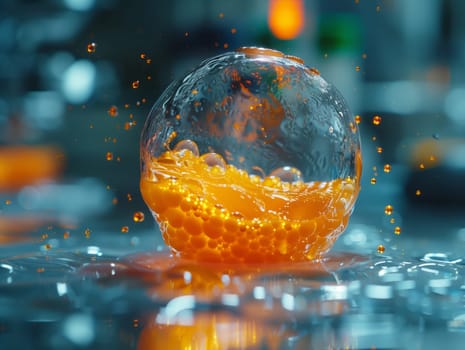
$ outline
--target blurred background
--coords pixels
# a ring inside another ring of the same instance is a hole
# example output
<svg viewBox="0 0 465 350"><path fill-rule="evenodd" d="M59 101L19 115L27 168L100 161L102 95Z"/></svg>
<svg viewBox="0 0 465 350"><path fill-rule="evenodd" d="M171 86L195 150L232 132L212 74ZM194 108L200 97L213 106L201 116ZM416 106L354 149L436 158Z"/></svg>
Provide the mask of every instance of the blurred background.
<svg viewBox="0 0 465 350"><path fill-rule="evenodd" d="M139 136L150 107L168 84L211 56L243 46L266 46L302 58L341 90L358 119L362 135L364 170L361 195L344 243L346 248L353 242L366 242L367 251L374 252L379 243L389 249L410 251L433 249L458 252L465 247L465 78L465 22L460 18L465 11L465 2L457 0L330 0L202 0L140 1L118 0L1 0L0 9L0 242L9 243L32 239L47 243L45 250L58 243L49 237L95 236L104 231L136 248L142 234L153 235L154 223L139 195Z"/></svg>

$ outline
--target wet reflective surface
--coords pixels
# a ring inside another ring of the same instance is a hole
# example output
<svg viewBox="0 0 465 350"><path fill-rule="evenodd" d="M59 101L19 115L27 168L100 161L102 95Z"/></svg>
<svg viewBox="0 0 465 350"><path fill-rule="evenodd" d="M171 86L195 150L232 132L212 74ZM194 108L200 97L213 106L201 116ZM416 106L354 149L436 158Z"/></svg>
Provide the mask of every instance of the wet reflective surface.
<svg viewBox="0 0 465 350"><path fill-rule="evenodd" d="M354 253L334 251L319 261L306 263L245 266L195 263L170 256L167 251L126 254L120 251L88 245L78 249L61 249L4 257L0 261L0 343L23 349L74 349L111 347L115 349L191 348L202 349L313 349L328 348L332 349L403 348L433 349L440 345L440 337L447 337L449 348L457 348L465 338L465 263L461 257L442 253L430 253L408 258L400 254L364 254L360 238L366 230L359 226L351 230L341 238L340 246L345 249L351 246Z"/></svg>

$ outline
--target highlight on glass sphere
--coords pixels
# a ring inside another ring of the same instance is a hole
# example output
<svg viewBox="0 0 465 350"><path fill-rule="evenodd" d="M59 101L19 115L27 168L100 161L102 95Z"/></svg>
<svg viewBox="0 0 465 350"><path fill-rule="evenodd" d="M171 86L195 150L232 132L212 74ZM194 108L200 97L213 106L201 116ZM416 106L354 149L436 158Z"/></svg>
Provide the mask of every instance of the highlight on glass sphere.
<svg viewBox="0 0 465 350"><path fill-rule="evenodd" d="M141 136L141 193L159 226L164 240L176 256L202 262L241 263L261 263L307 261L318 258L326 253L346 227L360 188L361 160L359 131L346 103L335 87L322 78L317 70L306 66L301 59L270 49L247 47L206 60L182 79L171 84L156 102L148 116Z"/></svg>

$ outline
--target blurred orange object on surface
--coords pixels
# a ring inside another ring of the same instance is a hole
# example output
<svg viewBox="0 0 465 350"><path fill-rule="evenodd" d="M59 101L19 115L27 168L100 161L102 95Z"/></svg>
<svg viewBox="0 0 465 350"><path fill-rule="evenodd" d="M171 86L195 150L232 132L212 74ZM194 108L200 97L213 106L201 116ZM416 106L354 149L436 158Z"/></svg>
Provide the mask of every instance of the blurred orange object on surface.
<svg viewBox="0 0 465 350"><path fill-rule="evenodd" d="M4 146L0 148L0 192L13 192L18 190L25 186L32 185L38 183L57 179L61 175L63 167L64 155L60 149L50 146Z"/></svg>

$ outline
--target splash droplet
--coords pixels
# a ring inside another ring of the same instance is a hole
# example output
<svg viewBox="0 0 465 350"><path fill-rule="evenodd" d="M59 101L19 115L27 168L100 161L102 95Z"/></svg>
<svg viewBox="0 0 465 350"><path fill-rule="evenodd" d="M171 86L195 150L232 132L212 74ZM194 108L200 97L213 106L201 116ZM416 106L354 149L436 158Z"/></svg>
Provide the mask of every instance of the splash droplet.
<svg viewBox="0 0 465 350"><path fill-rule="evenodd" d="M274 170L270 173L271 178L272 176L279 178L281 181L293 183L292 182L302 181L303 177L301 171L296 168L288 166L284 166L286 167L281 167Z"/></svg>
<svg viewBox="0 0 465 350"><path fill-rule="evenodd" d="M360 123L362 119L360 115L356 115L355 117L355 121L357 124L361 124Z"/></svg>
<svg viewBox="0 0 465 350"><path fill-rule="evenodd" d="M396 226L394 230L394 232L397 236L398 235L401 233L401 228L398 226Z"/></svg>
<svg viewBox="0 0 465 350"><path fill-rule="evenodd" d="M393 211L393 209L392 205L387 205L386 207L385 205L385 209L384 211L386 215L392 215Z"/></svg>
<svg viewBox="0 0 465 350"><path fill-rule="evenodd" d="M356 66L355 69L358 73L361 69L361 67L360 66Z"/></svg>
<svg viewBox="0 0 465 350"><path fill-rule="evenodd" d="M383 152L383 148L381 147L377 147L377 153L382 153Z"/></svg>
<svg viewBox="0 0 465 350"><path fill-rule="evenodd" d="M107 152L106 155L106 160L109 161L113 160L113 153L111 152Z"/></svg>
<svg viewBox="0 0 465 350"><path fill-rule="evenodd" d="M140 81L138 80L136 80L132 82L132 88L135 89L139 88L140 85Z"/></svg>
<svg viewBox="0 0 465 350"><path fill-rule="evenodd" d="M90 238L91 232L90 228L86 228L84 232L84 234L87 239Z"/></svg>
<svg viewBox="0 0 465 350"><path fill-rule="evenodd" d="M382 119L379 115L375 115L372 120L373 124L376 125L380 125L382 120Z"/></svg>
<svg viewBox="0 0 465 350"><path fill-rule="evenodd" d="M385 164L383 170L384 168L384 172L389 173L391 170L391 165L389 164Z"/></svg>
<svg viewBox="0 0 465 350"><path fill-rule="evenodd" d="M377 246L377 252L381 254L385 252L385 248L384 245L380 244Z"/></svg>
<svg viewBox="0 0 465 350"><path fill-rule="evenodd" d="M374 177L372 178L371 178L370 182L372 185L376 184L377 181L375 177Z"/></svg>
<svg viewBox="0 0 465 350"><path fill-rule="evenodd" d="M90 53L95 53L96 49L97 46L95 42L91 42L93 43L89 43L87 46L87 52Z"/></svg>
<svg viewBox="0 0 465 350"><path fill-rule="evenodd" d="M133 221L136 222L143 222L145 218L145 216L143 212L139 211L138 211L133 214Z"/></svg>
<svg viewBox="0 0 465 350"><path fill-rule="evenodd" d="M9 199L6 199L4 203L6 204L4 205L9 205L13 202Z"/></svg>
<svg viewBox="0 0 465 350"><path fill-rule="evenodd" d="M107 112L108 112L109 116L114 117L116 117L118 114L118 108L114 105L110 107Z"/></svg>
<svg viewBox="0 0 465 350"><path fill-rule="evenodd" d="M422 195L421 194L421 190L419 189L418 189L415 191L415 195L418 196Z"/></svg>
<svg viewBox="0 0 465 350"><path fill-rule="evenodd" d="M65 231L63 234L63 238L66 239L67 239L71 236L70 235L69 231Z"/></svg>
<svg viewBox="0 0 465 350"><path fill-rule="evenodd" d="M121 232L124 233L130 232L129 231L129 227L127 226L122 226L121 228Z"/></svg>

